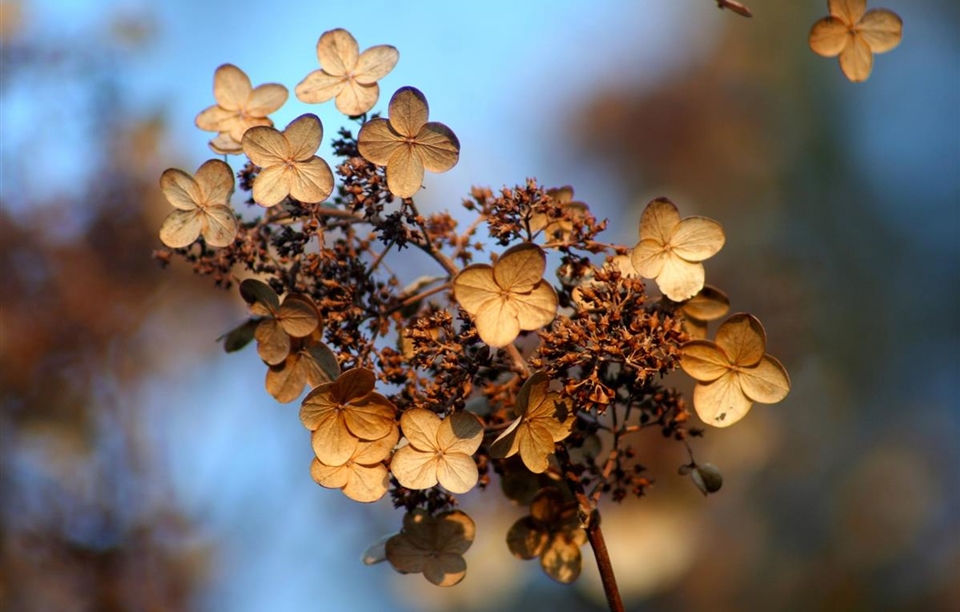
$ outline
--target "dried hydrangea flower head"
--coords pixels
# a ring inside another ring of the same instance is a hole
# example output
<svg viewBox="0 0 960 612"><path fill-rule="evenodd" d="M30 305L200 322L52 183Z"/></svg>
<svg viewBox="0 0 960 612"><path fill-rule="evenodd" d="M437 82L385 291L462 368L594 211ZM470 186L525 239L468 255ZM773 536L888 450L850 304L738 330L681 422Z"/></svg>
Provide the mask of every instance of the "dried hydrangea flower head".
<svg viewBox="0 0 960 612"><path fill-rule="evenodd" d="M413 489L426 489L439 484L449 491L456 494L466 493L476 485L479 477L477 466L472 456L480 446L483 436L483 427L477 417L468 412L456 412L441 420L435 413L424 409L413 409L404 412L400 422L401 429L409 444L399 449L392 459L390 469L401 485Z"/></svg>
<svg viewBox="0 0 960 612"><path fill-rule="evenodd" d="M318 458L314 458L311 464L311 475L315 482L326 488L341 489L344 495L358 502L369 503L379 500L387 492L390 482L388 470L383 463L390 455L399 438L399 431L395 427L385 436L377 440L358 442L355 450L346 462L339 466L330 466L324 463ZM320 445L323 454L323 438L314 431L311 438L313 446Z"/></svg>
<svg viewBox="0 0 960 612"><path fill-rule="evenodd" d="M315 306L309 297L295 294L287 296L282 303L274 290L268 285L256 279L245 279L240 286L240 295L249 305L253 316L262 317L256 328L254 336L258 344L258 354L267 364L274 365L281 363L289 356L291 348L291 337L306 337L319 327L320 319Z"/></svg>
<svg viewBox="0 0 960 612"><path fill-rule="evenodd" d="M221 160L208 160L199 167L193 177L179 169L168 169L161 175L160 186L166 198L176 209L164 221L160 230L160 240L170 248L182 248L193 244L201 234L206 244L212 247L224 247L233 243L238 231L237 217L229 204L229 199L234 189L234 176L229 166Z"/></svg>
<svg viewBox="0 0 960 612"><path fill-rule="evenodd" d="M866 10L866 0L828 0L829 16L821 19L813 25L809 35L809 45L814 52L825 57L839 56L840 66L845 76L852 82L863 82L872 74L873 54L887 52L898 46L902 38L902 19L895 13L885 9Z"/></svg>
<svg viewBox="0 0 960 612"><path fill-rule="evenodd" d="M681 368L698 382L694 389L693 402L697 413L704 422L719 427L730 426L744 417L754 402L770 404L781 401L789 393L790 381L784 366L775 358L765 353L766 334L759 321L750 314L738 313L727 319L718 329L715 341L693 340L682 346Z"/></svg>
<svg viewBox="0 0 960 612"><path fill-rule="evenodd" d="M459 159L460 144L455 134L444 124L437 122L428 122L429 110L426 97L415 87L403 87L394 94L389 105L389 120L378 118L365 123L358 134L358 148L361 155L374 164L386 167L387 184L391 193L402 198L412 197L421 188L425 169L434 172L444 172L454 167Z"/></svg>
<svg viewBox="0 0 960 612"><path fill-rule="evenodd" d="M539 557L543 571L556 581L567 584L576 580L581 573L582 561L580 549L587 541L587 533L581 528L577 515L577 504L565 502L562 494L556 487L547 487L538 492L530 506L530 514L516 521L507 533L508 548L516 557L527 560Z"/></svg>
<svg viewBox="0 0 960 612"><path fill-rule="evenodd" d="M268 368L265 383L266 390L280 403L289 403L298 398L303 391L305 385L312 387L335 380L340 373L338 361L335 354L321 340L321 332L319 328L308 336L301 338L292 338L289 354L283 361ZM287 300L285 304L295 301Z"/></svg>
<svg viewBox="0 0 960 612"><path fill-rule="evenodd" d="M377 82L389 73L398 62L399 54L395 47L387 45L377 45L360 53L357 41L350 33L342 29L333 29L322 34L317 44L317 56L322 68L311 73L295 87L295 93L298 99L306 103L322 103L336 97L336 108L345 115L356 116L368 112L376 103L379 96L379 86Z"/></svg>
<svg viewBox="0 0 960 612"><path fill-rule="evenodd" d="M371 370L364 368L353 368L340 375L336 381L319 385L310 392L302 402L300 413L301 422L309 430L315 432L313 439L313 448L318 460L329 466L341 466L353 457L360 442L378 440L392 434L396 427L396 408L390 400L375 391L376 376Z"/></svg>
<svg viewBox="0 0 960 612"><path fill-rule="evenodd" d="M640 223L640 241L631 254L631 263L642 277L655 279L660 290L672 301L681 302L692 297L703 288L705 275L702 261L716 254L723 246L725 238L721 224L708 218L695 216L681 219L676 206L667 198L657 198L649 203L642 213Z"/></svg>
<svg viewBox="0 0 960 612"><path fill-rule="evenodd" d="M507 458L519 453L523 462L531 472L540 473L545 471L549 464L547 458L555 452L555 443L563 440L570 434L575 418L567 406L559 402L559 394L549 390L550 379L542 372L537 372L526 381L518 393L514 410L518 418L491 444L490 453L493 458Z"/></svg>
<svg viewBox="0 0 960 612"><path fill-rule="evenodd" d="M708 322L721 318L729 312L730 304L728 296L721 290L710 285L706 285L693 297L681 304L680 311L683 315L683 330L694 338L701 339L706 337Z"/></svg>
<svg viewBox="0 0 960 612"><path fill-rule="evenodd" d="M556 315L558 299L554 288L542 278L547 263L544 253L536 244L524 243L506 250L493 266L485 264L473 264L460 271L453 281L454 294L457 301L473 318L481 339L491 347L503 347L513 342L522 330L536 330L550 323Z"/></svg>
<svg viewBox="0 0 960 612"><path fill-rule="evenodd" d="M218 154L237 154L241 152L240 142L247 129L256 126L272 126L273 122L267 117L285 103L288 97L288 90L282 85L273 83L265 84L253 88L249 77L239 68L230 64L223 64L215 71L213 92L217 104L211 106L197 115L195 122L198 128L205 131L217 132L218 136L210 143L210 147Z"/></svg>
<svg viewBox="0 0 960 612"><path fill-rule="evenodd" d="M243 150L253 163L261 167L253 185L253 198L260 205L266 207L274 206L284 200L288 195L303 203L318 203L327 199L333 190L334 183L332 173L327 163L315 154L322 140L323 132L322 124L316 115L304 114L291 122L283 132L267 126L252 128L245 133L242 142Z"/></svg>
<svg viewBox="0 0 960 612"><path fill-rule="evenodd" d="M427 580L438 586L453 586L462 580L466 572L466 563L462 556L470 547L474 539L476 530L473 520L464 512L456 510L432 516L425 510L417 508L404 515L402 531L388 540L385 545L386 558L395 569L402 573L422 573Z"/></svg>

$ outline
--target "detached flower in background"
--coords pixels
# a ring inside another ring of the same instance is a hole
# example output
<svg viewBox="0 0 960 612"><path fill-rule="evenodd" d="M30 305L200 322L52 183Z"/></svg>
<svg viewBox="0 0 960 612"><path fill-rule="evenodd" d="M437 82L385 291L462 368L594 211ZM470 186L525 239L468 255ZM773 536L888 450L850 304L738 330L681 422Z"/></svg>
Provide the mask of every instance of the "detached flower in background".
<svg viewBox="0 0 960 612"><path fill-rule="evenodd" d="M241 140L247 129L256 126L272 126L274 122L266 116L280 108L288 99L288 90L283 85L271 83L253 88L249 77L239 68L230 64L224 64L217 68L214 77L214 96L217 103L198 114L195 121L198 128L205 131L218 132L218 136L210 143L211 150L219 154L239 154L241 150Z"/></svg>
<svg viewBox="0 0 960 612"><path fill-rule="evenodd" d="M385 546L386 558L395 569L402 573L422 573L427 580L438 586L453 586L462 580L466 572L466 564L463 555L471 546L475 536L475 524L469 516L458 510L441 513L434 517L425 510L417 508L404 515L402 532L388 539Z"/></svg>
<svg viewBox="0 0 960 612"><path fill-rule="evenodd" d="M825 57L839 56L840 66L845 76L852 82L864 82L871 74L874 54L887 52L898 46L902 38L902 19L895 13L885 9L866 10L866 0L828 0L829 16L821 19L814 24L809 35L809 45L814 52Z"/></svg>
<svg viewBox="0 0 960 612"><path fill-rule="evenodd" d="M556 581L566 584L573 582L579 577L582 565L581 547L587 542L587 535L579 523L576 504L565 502L561 491L554 487L547 487L538 492L530 505L530 514L516 521L507 533L508 548L516 557L527 560L539 557L544 572Z"/></svg>
<svg viewBox="0 0 960 612"><path fill-rule="evenodd" d="M378 45L365 50L361 55L356 39L343 28L324 32L317 44L317 56L322 68L311 73L295 87L295 94L299 100L306 103L323 103L335 97L337 110L347 115L356 116L368 112L376 103L379 96L379 87L377 82L389 73L399 60L399 51L390 45Z"/></svg>
<svg viewBox="0 0 960 612"><path fill-rule="evenodd" d="M167 200L177 209L166 218L160 229L161 242L172 248L182 248L193 244L201 234L207 245L214 247L225 247L234 242L238 229L238 223L234 211L229 205L229 199L234 189L234 176L229 166L221 160L209 160L200 166L193 177L179 169L168 169L162 175L160 181L161 188Z"/></svg>

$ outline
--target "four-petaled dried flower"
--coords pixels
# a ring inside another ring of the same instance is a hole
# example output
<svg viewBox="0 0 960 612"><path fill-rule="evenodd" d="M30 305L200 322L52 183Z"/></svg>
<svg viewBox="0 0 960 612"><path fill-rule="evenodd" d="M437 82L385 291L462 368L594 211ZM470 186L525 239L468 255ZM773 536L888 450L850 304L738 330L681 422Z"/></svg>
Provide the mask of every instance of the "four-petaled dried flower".
<svg viewBox="0 0 960 612"><path fill-rule="evenodd" d="M181 248L193 244L201 234L208 246L223 247L230 245L235 239L238 229L238 223L234 212L229 205L229 200L234 188L234 178L230 167L221 160L209 160L200 166L193 177L179 169L168 169L161 175L160 186L167 200L176 208L164 221L160 230L161 241L170 248Z"/></svg>
<svg viewBox="0 0 960 612"><path fill-rule="evenodd" d="M478 418L469 412L456 412L442 420L433 412L423 409L413 409L403 413L400 425L409 444L399 449L391 461L390 469L401 485L413 489L426 489L434 486L438 483L451 492L458 494L465 493L474 487L478 480L478 468L472 456L480 446L483 436L483 427Z"/></svg>
<svg viewBox="0 0 960 612"><path fill-rule="evenodd" d="M548 456L554 453L555 443L563 440L570 434L575 418L567 406L559 401L559 394L549 390L550 381L544 372L537 372L527 380L516 396L515 413L518 417L491 445L490 453L493 458L508 458L519 452L522 460L529 470L535 473L542 473L548 468Z"/></svg>
<svg viewBox="0 0 960 612"><path fill-rule="evenodd" d="M282 303L274 290L268 285L256 279L245 279L240 286L240 295L250 306L252 314L263 318L258 324L254 334L258 344L258 354L269 365L281 364L288 357L291 347L291 337L306 337L319 327L320 320L315 306L308 296L295 294L287 296Z"/></svg>
<svg viewBox="0 0 960 612"><path fill-rule="evenodd" d="M655 279L662 293L674 301L680 302L692 297L703 288L705 275L702 261L716 254L723 246L725 239L722 227L716 221L697 216L681 219L676 206L667 198L659 198L650 202L642 213L640 223L640 241L631 254L632 265L642 277Z"/></svg>
<svg viewBox="0 0 960 612"><path fill-rule="evenodd" d="M519 558L527 560L539 557L544 572L553 579L565 584L573 582L580 574L582 562L580 547L587 542L586 532L581 528L577 515L577 507L575 503L565 503L562 493L554 486L540 490L530 505L530 515L520 519L508 530L507 541L509 550Z"/></svg>
<svg viewBox="0 0 960 612"><path fill-rule="evenodd" d="M717 288L706 284L696 295L683 303L680 308L683 318L682 326L684 331L694 338L701 339L706 337L708 322L718 319L728 313L730 305L729 297Z"/></svg>
<svg viewBox="0 0 960 612"><path fill-rule="evenodd" d="M900 43L902 36L902 19L895 13L885 9L866 10L866 0L828 0L829 16L821 19L814 24L809 35L809 45L814 52L825 57L839 56L840 66L845 76L852 82L863 82L871 75L874 54L890 51Z"/></svg>
<svg viewBox="0 0 960 612"><path fill-rule="evenodd" d="M334 380L340 373L337 357L328 346L321 342L321 333L318 329L306 337L292 341L289 355L280 363L269 367L267 371L265 385L268 392L280 403L289 403L301 395L305 385L309 384L311 388Z"/></svg>
<svg viewBox="0 0 960 612"><path fill-rule="evenodd" d="M396 429L396 407L384 396L374 391L376 376L372 371L364 368L353 368L340 375L336 381L319 385L310 392L303 401L300 412L300 419L305 427L314 432L313 443L314 452L320 461L329 466L341 466L353 457L361 440L366 441L378 440L390 434Z"/></svg>
<svg viewBox="0 0 960 612"><path fill-rule="evenodd" d="M242 144L243 150L253 163L261 167L253 185L253 198L260 205L266 207L274 206L284 200L288 195L303 203L316 203L324 201L331 193L334 185L332 173L327 163L315 154L322 140L323 128L319 118L312 114L305 114L292 121L282 133L272 127L253 127L243 135Z"/></svg>
<svg viewBox="0 0 960 612"><path fill-rule="evenodd" d="M272 83L253 88L249 78L242 70L232 64L225 64L217 68L214 77L214 97L218 103L197 114L196 124L201 130L218 132L218 136L210 143L211 150L219 154L237 154L241 152L240 142L247 129L256 126L273 126L273 121L267 117L282 106L288 98L288 91L283 85Z"/></svg>
<svg viewBox="0 0 960 612"><path fill-rule="evenodd" d="M429 111L426 99L418 89L411 87L403 87L394 94L389 105L389 120L378 118L365 123L358 134L358 148L361 155L369 161L380 166L386 166L387 187L395 195L402 198L412 197L421 187L425 169L434 172L445 172L455 166L459 158L460 143L452 130L442 123L427 121Z"/></svg>
<svg viewBox="0 0 960 612"><path fill-rule="evenodd" d="M750 314L738 313L727 319L717 331L715 342L704 340L693 340L682 346L681 368L698 382L694 389L693 402L697 413L704 422L719 427L728 427L743 418L754 402L770 404L781 401L789 392L790 380L785 368L778 360L764 352L766 340L765 332L759 321Z"/></svg>
<svg viewBox="0 0 960 612"><path fill-rule="evenodd" d="M466 563L462 555L470 548L475 536L475 525L472 519L462 511L456 510L432 516L425 510L417 508L404 515L402 531L388 540L385 546L386 558L396 570L402 573L422 573L427 580L438 586L453 586L462 580L466 572Z"/></svg>
<svg viewBox="0 0 960 612"><path fill-rule="evenodd" d="M344 29L335 29L323 33L317 44L317 56L322 68L311 73L295 87L295 93L298 99L306 103L322 103L336 97L336 108L346 115L357 116L369 111L376 103L379 96L379 88L377 81L387 75L395 66L399 58L398 49L388 45L377 45L360 53L356 39Z"/></svg>
<svg viewBox="0 0 960 612"><path fill-rule="evenodd" d="M318 458L314 458L311 464L311 477L322 487L340 489L348 497L356 501L367 503L379 500L388 491L389 481L389 472L382 462L388 457L399 439L399 431L393 427L387 435L377 440L358 442L356 449L344 464L337 466L331 466L324 463ZM315 430L312 435L312 443L315 449L320 444L320 452L323 453L323 437Z"/></svg>
<svg viewBox="0 0 960 612"><path fill-rule="evenodd" d="M540 247L531 243L523 243L506 250L494 265L474 264L463 269L453 280L454 295L457 301L474 319L480 338L491 347L503 347L513 342L522 330L536 330L550 323L556 315L558 300L555 289L542 278L546 265L546 258Z"/></svg>
<svg viewBox="0 0 960 612"><path fill-rule="evenodd" d="M562 218L553 218L543 213L536 213L530 216L529 227L531 234L543 230L545 235L545 241L550 241L555 239L568 240L575 226L570 219ZM581 202L572 201L574 190L570 185L548 190L547 193L561 209L573 218L581 218L589 212L587 205Z"/></svg>

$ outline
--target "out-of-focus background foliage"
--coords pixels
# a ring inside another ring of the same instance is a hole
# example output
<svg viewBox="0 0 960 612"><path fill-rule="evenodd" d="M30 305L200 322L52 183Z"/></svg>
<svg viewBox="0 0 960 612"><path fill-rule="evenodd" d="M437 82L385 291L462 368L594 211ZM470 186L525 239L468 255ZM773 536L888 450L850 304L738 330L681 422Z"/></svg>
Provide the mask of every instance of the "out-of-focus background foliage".
<svg viewBox="0 0 960 612"><path fill-rule="evenodd" d="M644 500L606 506L604 528L630 610L957 610L960 602L960 110L960 6L953 0L885 0L906 22L901 47L876 59L874 74L864 85L846 82L834 60L816 57L805 45L810 24L826 13L826 2L752 2L753 20L717 10L712 0L556 1L459 3L321 2L284 3L105 0L0 1L0 165L0 486L0 607L5 611L264 610L600 610L604 606L588 550L583 578L572 588L552 584L533 562L514 560L502 540L508 526L525 512L500 500L496 490L465 496L464 506L480 526L464 584L444 592L383 566L363 567L358 555L374 538L397 529L400 517L386 502L363 507L309 480L309 443L292 406L277 406L262 387L263 367L252 350L224 356L213 339L244 316L238 300L176 264L163 272L151 258L160 222L169 209L156 184L165 167L193 170L211 155L192 119L211 102L212 71L223 62L238 64L256 83L280 82L291 88L316 65L313 45L324 30L345 26L366 46L391 43L402 52L398 68L382 82L380 109L399 86L413 84L427 93L433 118L453 127L464 147L455 170L427 178L424 206L454 208L473 184L501 187L534 176L547 185L571 184L598 216L612 219L609 240L633 245L640 209L652 196L669 195L687 214L705 214L725 224L728 245L707 265L708 281L728 290L735 310L753 312L767 325L769 351L787 364L794 390L780 406L759 406L730 430L710 430L696 457L719 465L727 478L722 492L705 500L675 469L684 457L652 436L640 448L656 484ZM318 112L330 137L345 120L329 105L309 107L292 98L274 117L280 127L302 112Z"/></svg>

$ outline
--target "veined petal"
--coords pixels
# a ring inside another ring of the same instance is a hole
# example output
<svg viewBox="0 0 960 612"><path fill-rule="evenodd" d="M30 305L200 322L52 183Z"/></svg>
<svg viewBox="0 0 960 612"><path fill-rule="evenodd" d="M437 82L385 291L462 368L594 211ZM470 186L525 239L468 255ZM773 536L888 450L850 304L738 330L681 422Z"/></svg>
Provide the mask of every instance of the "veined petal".
<svg viewBox="0 0 960 612"><path fill-rule="evenodd" d="M312 333L317 327L319 323L319 316L313 303L308 297L298 294L294 294L287 297L277 311L276 316L278 322L287 334L294 337L304 337Z"/></svg>
<svg viewBox="0 0 960 612"><path fill-rule="evenodd" d="M342 488L342 492L349 498L362 503L370 503L380 500L386 493L390 485L389 473L386 467L380 464L368 466L353 464L348 472L348 481Z"/></svg>
<svg viewBox="0 0 960 612"><path fill-rule="evenodd" d="M345 409L343 413L344 422L351 433L359 438L367 440L376 440L388 435L395 426L395 410L387 403L386 399L378 394L373 393L361 400L353 400Z"/></svg>
<svg viewBox="0 0 960 612"><path fill-rule="evenodd" d="M460 271L454 279L453 284L454 294L457 301L469 314L474 315L490 300L499 298L501 290L494 279L493 267L486 264L473 264Z"/></svg>
<svg viewBox="0 0 960 612"><path fill-rule="evenodd" d="M307 379L303 356L298 352L293 352L281 364L270 366L266 372L265 386L268 392L280 403L288 403L296 399L302 392Z"/></svg>
<svg viewBox="0 0 960 612"><path fill-rule="evenodd" d="M883 53L889 51L898 46L902 38L902 20L897 14L885 9L875 9L869 11L865 14L856 28L858 34L868 45L873 53Z"/></svg>
<svg viewBox="0 0 960 612"><path fill-rule="evenodd" d="M336 106L339 111L350 116L354 116L361 115L371 109L377 102L379 95L379 87L375 82L368 85L361 84L356 81L351 79L345 83L336 98Z"/></svg>
<svg viewBox="0 0 960 612"><path fill-rule="evenodd" d="M547 457L554 452L555 446L551 433L544 427L534 421L528 420L521 425L521 429L518 434L520 455L523 462L530 471L536 473L543 473L549 465Z"/></svg>
<svg viewBox="0 0 960 612"><path fill-rule="evenodd" d="M344 423L343 419L334 417L325 419L319 428L313 431L311 438L312 447L317 458L323 463L330 466L339 466L345 464L356 452L360 440L350 433Z"/></svg>
<svg viewBox="0 0 960 612"><path fill-rule="evenodd" d="M207 245L213 247L225 247L231 245L236 237L238 230L238 221L232 209L226 206L210 206L202 210L202 222L201 233Z"/></svg>
<svg viewBox="0 0 960 612"><path fill-rule="evenodd" d="M242 148L241 143L233 139L228 130L219 134L207 144L212 151L219 155L225 155L238 154L242 153Z"/></svg>
<svg viewBox="0 0 960 612"><path fill-rule="evenodd" d="M271 119L267 117L257 117L249 115L242 116L238 116L233 119L226 121L223 125L228 128L227 130L230 136L234 141L241 142L244 135L250 128L262 126L268 127L272 127L273 123Z"/></svg>
<svg viewBox="0 0 960 612"><path fill-rule="evenodd" d="M828 8L830 13L850 25L854 24L860 20L866 9L866 0L828 0Z"/></svg>
<svg viewBox="0 0 960 612"><path fill-rule="evenodd" d="M740 370L739 375L740 385L745 395L753 401L766 404L777 403L786 397L790 389L790 380L785 368L780 362L771 356L766 355L755 368Z"/></svg>
<svg viewBox="0 0 960 612"><path fill-rule="evenodd" d="M287 139L277 130L271 127L259 126L248 129L243 135L241 142L244 152L255 165L266 167L283 163L289 159L289 145Z"/></svg>
<svg viewBox="0 0 960 612"><path fill-rule="evenodd" d="M669 255L664 249L663 244L657 240L653 239L644 239L631 251L630 258L631 265L638 275L644 278L657 278L660 274Z"/></svg>
<svg viewBox="0 0 960 612"><path fill-rule="evenodd" d="M161 226L159 234L161 241L167 246L173 248L184 248L194 243L200 234L202 225L200 218L203 213L199 210L176 210L170 213Z"/></svg>
<svg viewBox="0 0 960 612"><path fill-rule="evenodd" d="M296 161L304 161L313 157L322 141L323 131L322 124L319 118L315 115L308 113L298 117L290 122L283 132L287 142L285 160Z"/></svg>
<svg viewBox="0 0 960 612"><path fill-rule="evenodd" d="M160 179L160 187L169 203L180 210L187 211L195 210L203 199L201 191L194 178L182 170L171 168L163 172Z"/></svg>
<svg viewBox="0 0 960 612"><path fill-rule="evenodd" d="M239 111L250 95L252 87L249 77L239 68L231 64L224 64L217 68L214 77L214 96L220 106L226 110Z"/></svg>
<svg viewBox="0 0 960 612"><path fill-rule="evenodd" d="M327 199L332 192L334 185L333 175L327 163L321 158L315 156L307 161L295 164L290 175L291 182L290 189L290 195L298 201L306 203L319 203Z"/></svg>
<svg viewBox="0 0 960 612"><path fill-rule="evenodd" d="M285 103L289 96L287 88L280 84L271 83L261 85L253 89L246 103L245 108L246 114L256 117L264 117L277 110Z"/></svg>
<svg viewBox="0 0 960 612"><path fill-rule="evenodd" d="M516 307L512 302L501 299L495 299L486 303L475 316L475 325L482 341L492 347L497 348L505 346L513 342L521 331Z"/></svg>
<svg viewBox="0 0 960 612"><path fill-rule="evenodd" d="M257 348L259 356L269 365L276 365L282 363L290 353L291 344L289 335L283 330L278 321L272 318L267 318L260 322L254 334L258 344Z"/></svg>
<svg viewBox="0 0 960 612"><path fill-rule="evenodd" d="M209 205L226 205L234 188L234 177L230 166L221 160L213 159L206 161L200 166L195 174L195 178L201 197L196 204Z"/></svg>
<svg viewBox="0 0 960 612"><path fill-rule="evenodd" d="M395 427L385 436L377 440L359 442L357 451L353 458L353 462L357 464L368 465L376 464L384 460L389 456L399 440L399 430Z"/></svg>
<svg viewBox="0 0 960 612"><path fill-rule="evenodd" d="M227 131L223 124L236 116L237 112L225 109L217 105L212 105L199 113L195 119L195 123L198 128L205 131L220 132Z"/></svg>
<svg viewBox="0 0 960 612"><path fill-rule="evenodd" d="M416 88L407 86L397 90L391 99L389 106L389 120L392 127L401 135L411 137L416 137L420 130L427 122L429 110L425 96Z"/></svg>
<svg viewBox="0 0 960 612"><path fill-rule="evenodd" d="M295 88L295 95L301 102L314 104L325 102L337 96L346 85L347 79L343 76L333 76L322 70L316 70L307 75Z"/></svg>
<svg viewBox="0 0 960 612"><path fill-rule="evenodd" d="M368 369L359 367L355 367L342 373L335 382L331 390L335 398L344 403L348 402L354 399L363 397L371 393L374 389L376 382L376 376L374 372Z"/></svg>
<svg viewBox="0 0 960 612"><path fill-rule="evenodd" d="M337 410L341 405L332 395L331 389L334 383L327 383L318 386L309 392L302 402L299 415L302 423L308 430L314 430L327 425L328 421L337 418Z"/></svg>
<svg viewBox="0 0 960 612"><path fill-rule="evenodd" d="M293 168L284 164L277 164L264 167L254 180L252 195L254 200L261 206L266 207L274 206L284 200L289 194Z"/></svg>
<svg viewBox="0 0 960 612"><path fill-rule="evenodd" d="M716 254L722 247L725 241L725 236L721 225L716 221L703 217L689 217L682 220L676 227L670 239L670 243L673 253L682 258L692 262L702 261Z"/></svg>
<svg viewBox="0 0 960 612"><path fill-rule="evenodd" d="M473 458L468 454L456 452L454 453L445 453L437 462L436 470L438 483L453 494L462 494L471 490L478 482L479 474L477 466Z"/></svg>
<svg viewBox="0 0 960 612"><path fill-rule="evenodd" d="M317 56L323 70L332 75L339 76L353 70L357 63L359 55L359 48L356 40L350 33L343 29L338 28L323 33L318 41L317 48Z"/></svg>
<svg viewBox="0 0 960 612"><path fill-rule="evenodd" d="M431 122L425 124L419 131L415 140L425 169L434 172L444 172L449 170L457 164L459 158L460 144L454 132L444 124L437 122Z"/></svg>
<svg viewBox="0 0 960 612"><path fill-rule="evenodd" d="M439 416L431 411L423 409L412 409L403 413L399 423L404 435L412 446L419 451L430 452L441 450L437 440L437 432L441 425L441 420Z"/></svg>
<svg viewBox="0 0 960 612"><path fill-rule="evenodd" d="M861 36L854 36L849 44L844 48L839 57L839 60L842 71L849 80L853 82L863 82L868 78L872 71L873 55L869 45Z"/></svg>
<svg viewBox="0 0 960 612"><path fill-rule="evenodd" d="M382 166L386 166L399 147L405 146L403 137L391 128L388 121L380 117L366 122L361 128L358 137L358 150L363 157L372 163Z"/></svg>
<svg viewBox="0 0 960 612"><path fill-rule="evenodd" d="M481 444L483 436L483 427L478 418L470 412L461 411L452 414L440 422L435 432L435 443L439 449L446 453L463 453L467 455L473 455Z"/></svg>
<svg viewBox="0 0 960 612"><path fill-rule="evenodd" d="M402 486L418 490L430 488L437 484L437 456L431 452L421 452L408 445L397 450L391 459L390 470Z"/></svg>
<svg viewBox="0 0 960 612"><path fill-rule="evenodd" d="M423 183L424 167L416 148L408 145L401 145L395 149L387 164L386 175L389 190L398 197L405 198L411 197L419 191Z"/></svg>
<svg viewBox="0 0 960 612"><path fill-rule="evenodd" d="M518 418L505 430L495 439L490 448L490 453L491 457L501 459L509 458L519 451L519 444L518 435L519 427L523 419Z"/></svg>
<svg viewBox="0 0 960 612"><path fill-rule="evenodd" d="M695 296L683 304L682 310L684 315L702 321L711 321L719 318L723 316L729 311L730 303L728 296L723 292L715 287L706 284L703 289Z"/></svg>
<svg viewBox="0 0 960 612"><path fill-rule="evenodd" d="M696 340L685 343L682 347L680 366L689 375L699 382L708 383L717 379L730 371L731 365L727 356L715 343L705 340Z"/></svg>
<svg viewBox="0 0 960 612"><path fill-rule="evenodd" d="M718 427L728 427L743 418L752 405L751 400L745 396L741 389L737 374L732 371L709 384L697 384L694 389L693 402L697 413L704 423Z"/></svg>
<svg viewBox="0 0 960 612"><path fill-rule="evenodd" d="M651 239L662 245L669 244L669 239L681 219L677 208L668 198L657 198L648 203L641 216L639 228L640 241Z"/></svg>
<svg viewBox="0 0 960 612"><path fill-rule="evenodd" d="M360 55L354 70L354 77L357 82L364 85L373 84L388 74L395 66L399 59L399 52L395 47L388 45L378 45L369 48Z"/></svg>
<svg viewBox="0 0 960 612"><path fill-rule="evenodd" d="M558 300L556 292L552 286L545 281L540 281L530 293L513 295L512 300L515 306L520 329L525 330L535 330L545 326L552 322L556 315Z"/></svg>
<svg viewBox="0 0 960 612"><path fill-rule="evenodd" d="M761 323L754 316L744 313L737 313L726 320L717 331L716 338L717 344L729 358L731 363L741 367L751 367L759 363L764 355L766 338L765 331Z"/></svg>
<svg viewBox="0 0 960 612"><path fill-rule="evenodd" d="M675 302L681 302L694 296L703 288L705 279L705 272L702 264L697 262L689 262L672 253L666 253L664 259L664 264L660 273L656 278L656 282L662 293Z"/></svg>
<svg viewBox="0 0 960 612"><path fill-rule="evenodd" d="M546 256L540 247L532 243L523 243L510 248L502 254L493 267L494 278L498 286L504 290L513 293L523 293L530 292L542 280L546 264Z"/></svg>
<svg viewBox="0 0 960 612"><path fill-rule="evenodd" d="M809 46L816 53L825 57L833 57L840 54L847 45L852 41L853 35L849 27L836 17L831 16L820 19L812 26L808 39Z"/></svg>
<svg viewBox="0 0 960 612"><path fill-rule="evenodd" d="M350 470L347 466L343 465L339 466L329 466L314 458L311 463L311 476L316 483L324 487L334 489L339 489L344 487L348 483Z"/></svg>

